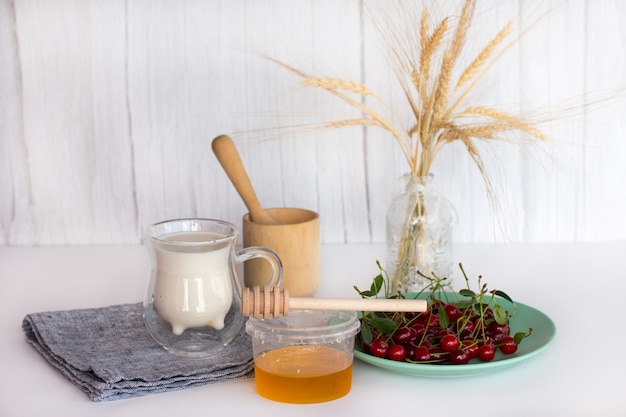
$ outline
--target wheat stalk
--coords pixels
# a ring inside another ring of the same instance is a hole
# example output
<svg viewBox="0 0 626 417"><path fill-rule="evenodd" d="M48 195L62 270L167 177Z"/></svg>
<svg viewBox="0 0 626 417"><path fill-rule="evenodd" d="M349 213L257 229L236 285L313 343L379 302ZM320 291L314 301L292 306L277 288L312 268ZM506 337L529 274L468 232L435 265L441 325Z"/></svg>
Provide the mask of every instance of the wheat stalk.
<svg viewBox="0 0 626 417"><path fill-rule="evenodd" d="M327 90L341 90L352 93L359 94L363 96L369 96L373 94L366 86L360 83L348 80L343 80L331 78L322 78L308 77L302 80L302 84L307 87L320 88Z"/></svg>
<svg viewBox="0 0 626 417"><path fill-rule="evenodd" d="M425 84L428 82L430 73L431 62L436 50L438 49L448 29L448 19L447 17L443 19L430 36L427 36L425 32L421 35L422 39L420 54L419 71L419 76L415 76L415 85L419 92L423 90ZM426 12L423 16L427 16Z"/></svg>
<svg viewBox="0 0 626 417"><path fill-rule="evenodd" d="M378 120L370 118L357 118L353 119L349 119L339 120L334 121L324 124L324 127L332 129L335 128L340 128L354 126L370 126L383 127Z"/></svg>
<svg viewBox="0 0 626 417"><path fill-rule="evenodd" d="M509 22L483 49L467 68L464 71L457 81L456 90L460 89L464 85L477 74L487 60L504 40L511 32L513 26L513 22Z"/></svg>
<svg viewBox="0 0 626 417"><path fill-rule="evenodd" d="M465 116L472 115L483 116L493 121L489 122L492 126L501 128L504 131L510 131L517 130L537 139L544 141L548 139L546 135L528 122L519 117L510 114L490 107L469 107L456 116L458 118Z"/></svg>

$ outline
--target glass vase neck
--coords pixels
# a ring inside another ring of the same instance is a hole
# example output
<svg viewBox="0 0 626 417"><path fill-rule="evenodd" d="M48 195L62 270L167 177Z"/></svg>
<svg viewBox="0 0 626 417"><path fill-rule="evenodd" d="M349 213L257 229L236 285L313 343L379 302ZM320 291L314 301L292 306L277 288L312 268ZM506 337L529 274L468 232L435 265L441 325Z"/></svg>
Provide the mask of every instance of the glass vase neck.
<svg viewBox="0 0 626 417"><path fill-rule="evenodd" d="M422 176L413 174L405 174L404 177L407 178L408 182L414 183L418 183L424 185L432 183L432 182L434 175L430 174Z"/></svg>

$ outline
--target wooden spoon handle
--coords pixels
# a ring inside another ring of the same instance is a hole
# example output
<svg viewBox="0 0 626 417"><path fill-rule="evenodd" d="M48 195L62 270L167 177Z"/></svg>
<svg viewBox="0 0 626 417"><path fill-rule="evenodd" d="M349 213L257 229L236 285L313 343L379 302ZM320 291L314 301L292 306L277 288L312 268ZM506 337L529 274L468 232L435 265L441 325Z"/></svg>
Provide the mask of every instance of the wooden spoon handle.
<svg viewBox="0 0 626 417"><path fill-rule="evenodd" d="M250 213L251 220L255 222L266 224L278 224L279 222L269 215L262 207L251 184L238 152L231 138L226 135L220 135L213 140L212 145L213 151L224 170L244 202Z"/></svg>
<svg viewBox="0 0 626 417"><path fill-rule="evenodd" d="M424 312L428 309L427 300L405 299L369 299L357 298L353 299L341 298L289 297L288 290L274 287L260 287L256 286L252 288L244 288L242 295L242 312L244 316L258 318L263 315L263 318L276 317L283 315L288 315L289 310L324 310L357 311L404 312Z"/></svg>

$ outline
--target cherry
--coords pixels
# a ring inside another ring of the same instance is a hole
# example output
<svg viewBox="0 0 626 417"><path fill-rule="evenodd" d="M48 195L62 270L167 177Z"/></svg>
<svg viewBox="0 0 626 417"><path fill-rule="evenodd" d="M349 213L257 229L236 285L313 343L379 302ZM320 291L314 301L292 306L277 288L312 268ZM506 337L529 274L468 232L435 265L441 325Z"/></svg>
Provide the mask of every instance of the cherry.
<svg viewBox="0 0 626 417"><path fill-rule="evenodd" d="M389 347L389 343L384 339L380 338L375 338L371 343L369 349L371 355L381 358L385 358L387 355Z"/></svg>
<svg viewBox="0 0 626 417"><path fill-rule="evenodd" d="M447 354L446 352L443 352L441 348L437 347L431 347L429 350L431 357L432 360L439 360L444 359Z"/></svg>
<svg viewBox="0 0 626 417"><path fill-rule="evenodd" d="M488 337L480 341L480 345L489 345L493 347L495 345L495 341L492 338Z"/></svg>
<svg viewBox="0 0 626 417"><path fill-rule="evenodd" d="M491 345L486 345L488 344L480 346L480 347L478 351L478 356L481 361L486 362L492 361L495 355L495 348Z"/></svg>
<svg viewBox="0 0 626 417"><path fill-rule="evenodd" d="M424 323L427 327L428 328L435 328L439 326L439 320L438 316L434 315L430 315L425 321L424 319Z"/></svg>
<svg viewBox="0 0 626 417"><path fill-rule="evenodd" d="M455 322L462 316L462 311L456 306L452 304L447 304L443 307L446 312L450 323L454 323Z"/></svg>
<svg viewBox="0 0 626 417"><path fill-rule="evenodd" d="M503 338L507 336L508 336L508 332L498 328L499 329L494 330L489 333L491 338L494 340L496 344L502 343Z"/></svg>
<svg viewBox="0 0 626 417"><path fill-rule="evenodd" d="M515 339L511 336L507 336L503 338L501 342L502 344L499 346L501 351L505 354L511 354L517 351L517 345L514 340Z"/></svg>
<svg viewBox="0 0 626 417"><path fill-rule="evenodd" d="M411 342L405 345L404 345L406 353L406 358L412 359L415 355L415 350L417 349L417 345Z"/></svg>
<svg viewBox="0 0 626 417"><path fill-rule="evenodd" d="M436 338L434 332L430 331L427 331L423 334L422 339L422 343L427 342L431 344L433 344L434 343Z"/></svg>
<svg viewBox="0 0 626 417"><path fill-rule="evenodd" d="M447 334L442 337L440 342L441 350L445 352L451 352L456 349L457 349L459 345L459 341L455 335L449 334Z"/></svg>
<svg viewBox="0 0 626 417"><path fill-rule="evenodd" d="M416 340L418 334L417 330L412 327L400 327L393 333L392 340L397 344L405 345Z"/></svg>
<svg viewBox="0 0 626 417"><path fill-rule="evenodd" d="M455 332L449 329L444 329L442 328L437 334L440 338L447 335L455 335Z"/></svg>
<svg viewBox="0 0 626 417"><path fill-rule="evenodd" d="M449 359L451 363L456 364L464 364L468 363L470 358L468 353L465 351L461 349L456 349L450 352L450 354Z"/></svg>
<svg viewBox="0 0 626 417"><path fill-rule="evenodd" d="M471 320L468 320L463 323L463 329L467 329L471 331L473 331L475 328L475 322Z"/></svg>
<svg viewBox="0 0 626 417"><path fill-rule="evenodd" d="M416 321L409 326L414 329L415 329L419 337L426 329L425 323Z"/></svg>
<svg viewBox="0 0 626 417"><path fill-rule="evenodd" d="M473 341L469 342L467 341L461 344L462 349L466 351L471 359L476 358L479 354L479 345Z"/></svg>
<svg viewBox="0 0 626 417"><path fill-rule="evenodd" d="M422 340L418 345L418 346L422 346L428 348L430 348L432 345L432 341L428 340Z"/></svg>
<svg viewBox="0 0 626 417"><path fill-rule="evenodd" d="M507 333L509 332L509 328L507 323L501 324L495 321L489 324L488 329L491 332L498 332Z"/></svg>
<svg viewBox="0 0 626 417"><path fill-rule="evenodd" d="M417 318L423 321L425 318L429 317L432 313L432 311L430 305L429 305L425 311L420 313L416 316Z"/></svg>
<svg viewBox="0 0 626 417"><path fill-rule="evenodd" d="M473 340L474 338L472 330L467 328L465 328L460 332L459 337L461 340L466 341Z"/></svg>
<svg viewBox="0 0 626 417"><path fill-rule="evenodd" d="M429 349L425 346L418 346L413 353L411 359L415 361L420 362L430 361L431 357Z"/></svg>
<svg viewBox="0 0 626 417"><path fill-rule="evenodd" d="M391 345L388 350L387 355L388 358L395 361L404 361L406 358L406 351L404 347L404 346L397 344L395 345Z"/></svg>

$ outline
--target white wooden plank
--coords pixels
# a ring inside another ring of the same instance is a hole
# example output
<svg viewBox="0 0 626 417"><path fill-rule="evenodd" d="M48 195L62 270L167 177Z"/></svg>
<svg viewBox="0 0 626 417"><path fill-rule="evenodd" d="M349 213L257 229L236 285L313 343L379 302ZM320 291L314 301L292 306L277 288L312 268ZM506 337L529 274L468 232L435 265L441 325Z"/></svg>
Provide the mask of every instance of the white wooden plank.
<svg viewBox="0 0 626 417"><path fill-rule="evenodd" d="M115 242L123 241L121 234L129 233L125 225L132 226L132 222L117 227L110 217L100 218L101 210L107 210L103 203L111 200L109 180L115 182L115 177L109 179L110 170L100 165L96 152L107 146L106 142L95 142L94 129L107 128L106 121L113 119L113 126L121 126L107 105L103 120L94 106L94 87L99 84L95 64L102 63L93 53L95 43L104 40L96 38L97 24L91 25L91 18L97 21L101 14L93 12L85 2L65 2L61 4L18 2L16 6L18 43L23 87L23 112L25 140L33 194L33 242L44 244ZM112 132L98 131L98 138L108 142L125 141L125 134L121 138ZM117 56L114 52L106 61L115 66ZM111 212L119 213L124 211L124 205L116 205ZM123 53L123 36L121 42L112 49ZM115 32L115 21L108 21L108 30ZM103 156L102 162L114 161L110 153ZM105 36L105 42L115 42L115 37ZM106 70L106 77L115 78L115 73ZM106 89L113 97L118 89ZM132 194L128 193L120 198L120 202ZM115 155L123 161L125 155ZM123 165L128 169L128 158ZM96 236L97 231L103 233L101 237ZM114 184L113 189L123 192ZM115 171L123 175L118 166Z"/></svg>
<svg viewBox="0 0 626 417"><path fill-rule="evenodd" d="M583 240L622 239L626 225L620 224L626 205L626 167L624 163L626 149L624 117L626 106L622 90L622 95L619 101L612 100L591 109L585 114L585 131L582 186L585 194L582 209L584 221L578 232ZM611 94L626 85L626 53L620 32L623 16L614 2L607 1L595 2L587 2L586 10L586 59L585 63L586 71L585 83L587 91L593 95L600 94Z"/></svg>
<svg viewBox="0 0 626 417"><path fill-rule="evenodd" d="M126 71L126 15L125 2L121 1L91 2L89 12L93 16L91 24L88 73L79 75L87 78L88 82L85 86L91 93L91 102L85 104L91 113L91 131L84 132L83 140L93 143L87 169L93 172L90 195L84 197L89 199L94 220L92 240L87 243L109 242L109 244L132 243L137 242L137 208L135 203L133 159L134 151L128 106Z"/></svg>
<svg viewBox="0 0 626 417"><path fill-rule="evenodd" d="M0 128L0 245L26 245L32 242L32 225L30 175L27 164L27 151L24 141L24 136L22 120L22 89L20 61L18 52L15 22L15 9L13 3L7 0L1 0L0 5L0 113L1 117Z"/></svg>
<svg viewBox="0 0 626 417"><path fill-rule="evenodd" d="M363 142L363 129L357 128L336 129L318 136L317 150L319 169L319 190L321 225L326 226L323 235L328 242L371 241L371 235L368 219L366 183ZM360 81L361 71L361 17L357 2L343 2L325 1L314 3L316 23L313 33L314 42L312 52L319 76ZM325 120L334 120L354 111L338 100L323 100L318 111ZM334 223L328 220L335 219Z"/></svg>

